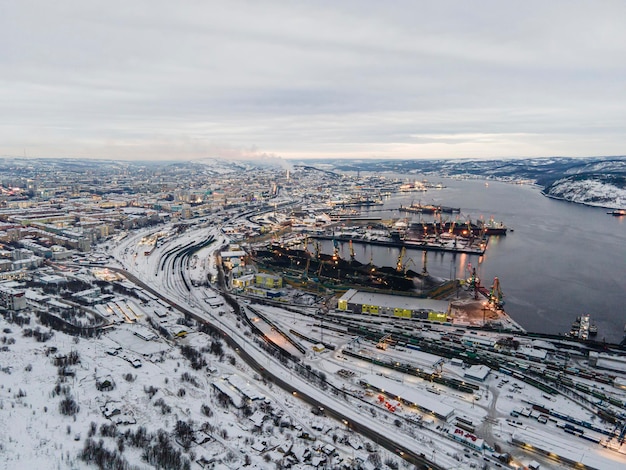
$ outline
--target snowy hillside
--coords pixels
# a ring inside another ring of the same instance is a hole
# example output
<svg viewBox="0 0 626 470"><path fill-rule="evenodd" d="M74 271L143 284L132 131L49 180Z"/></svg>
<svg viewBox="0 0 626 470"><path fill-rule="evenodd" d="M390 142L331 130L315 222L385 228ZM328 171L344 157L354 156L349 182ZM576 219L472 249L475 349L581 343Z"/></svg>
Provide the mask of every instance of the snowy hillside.
<svg viewBox="0 0 626 470"><path fill-rule="evenodd" d="M543 193L548 196L553 197L577 203L595 206L619 209L626 206L626 178L601 175L585 175L584 177L576 176L571 176L558 180L546 188Z"/></svg>

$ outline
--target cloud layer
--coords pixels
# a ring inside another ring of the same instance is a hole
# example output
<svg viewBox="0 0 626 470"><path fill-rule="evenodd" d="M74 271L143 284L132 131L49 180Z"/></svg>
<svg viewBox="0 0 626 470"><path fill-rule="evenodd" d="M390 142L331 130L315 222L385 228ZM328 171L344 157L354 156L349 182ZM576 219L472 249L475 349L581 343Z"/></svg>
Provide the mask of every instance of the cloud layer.
<svg viewBox="0 0 626 470"><path fill-rule="evenodd" d="M626 51L626 2L537 1L515 2L490 1L302 2L252 1L64 1L7 0L0 9L0 155L66 156L135 159L184 159L269 153L286 157L386 157L419 158L625 154L626 130Z"/></svg>

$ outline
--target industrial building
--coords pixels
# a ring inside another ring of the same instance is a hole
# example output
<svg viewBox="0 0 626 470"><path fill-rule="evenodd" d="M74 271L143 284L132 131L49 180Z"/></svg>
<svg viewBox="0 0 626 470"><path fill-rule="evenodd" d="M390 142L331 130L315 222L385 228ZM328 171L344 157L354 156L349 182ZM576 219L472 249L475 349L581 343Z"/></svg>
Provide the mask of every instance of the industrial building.
<svg viewBox="0 0 626 470"><path fill-rule="evenodd" d="M282 288L282 277L277 275L273 275L265 273L255 273L255 283L256 285L271 289L274 288Z"/></svg>
<svg viewBox="0 0 626 470"><path fill-rule="evenodd" d="M447 317L450 311L450 303L446 301L405 296L359 291L355 289L349 289L338 301L338 310L348 312L392 317L427 319L433 321L447 321Z"/></svg>
<svg viewBox="0 0 626 470"><path fill-rule="evenodd" d="M473 365L464 370L464 377L470 379L476 380L484 382L489 375L491 370L488 366L484 365Z"/></svg>

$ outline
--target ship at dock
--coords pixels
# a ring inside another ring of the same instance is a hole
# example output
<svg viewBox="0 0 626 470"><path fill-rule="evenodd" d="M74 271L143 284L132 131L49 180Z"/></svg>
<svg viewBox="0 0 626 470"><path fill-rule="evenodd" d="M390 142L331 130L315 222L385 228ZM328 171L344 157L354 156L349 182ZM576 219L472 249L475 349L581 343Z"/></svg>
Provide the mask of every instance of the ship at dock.
<svg viewBox="0 0 626 470"><path fill-rule="evenodd" d="M368 197L361 195L356 196L352 196L342 199L331 201L330 202L331 207L344 208L366 207L375 206L379 206L383 205L383 201L379 198Z"/></svg>
<svg viewBox="0 0 626 470"><path fill-rule="evenodd" d="M436 221L432 222L414 221L409 224L409 229L415 231L419 231L426 235L448 233L455 235L470 236L481 236L506 235L508 228L501 222L497 222L492 219L486 222L482 220L478 220L473 222L469 219L462 221Z"/></svg>
<svg viewBox="0 0 626 470"><path fill-rule="evenodd" d="M285 278L304 283L311 281L330 287L341 285L366 287L392 291L410 292L414 293L418 291L427 292L441 284L440 280L432 277L424 270L420 273L409 269L409 262L405 262L406 250L402 250L395 267L384 266L380 267L370 263L364 264L355 259L354 251L351 244L350 253L350 259L344 259L340 256L337 242L332 255L321 253L319 244L315 243L315 253L308 251L308 241L304 241L304 246L287 246L281 243L273 242L268 245L256 247L251 254L252 261L260 267L274 270L281 269Z"/></svg>
<svg viewBox="0 0 626 470"><path fill-rule="evenodd" d="M581 316L578 316L572 324L570 331L565 335L573 338L577 338L583 340L588 340L591 336L596 336L598 331L596 325L591 322L589 314L585 314Z"/></svg>
<svg viewBox="0 0 626 470"><path fill-rule="evenodd" d="M447 206L426 204L417 203L416 205L415 203L408 206L400 206L399 210L402 212L415 213L431 214L450 213L460 213L460 208L456 208Z"/></svg>

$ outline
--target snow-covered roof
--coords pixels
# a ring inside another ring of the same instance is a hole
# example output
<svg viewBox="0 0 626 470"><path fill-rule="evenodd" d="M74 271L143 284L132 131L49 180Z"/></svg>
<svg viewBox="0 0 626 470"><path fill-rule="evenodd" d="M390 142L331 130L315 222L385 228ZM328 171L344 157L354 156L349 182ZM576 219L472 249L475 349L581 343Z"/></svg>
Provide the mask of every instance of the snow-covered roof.
<svg viewBox="0 0 626 470"><path fill-rule="evenodd" d="M261 427L265 418L266 418L266 414L263 412L259 410L258 410L248 418L253 422L253 424L258 427Z"/></svg>
<svg viewBox="0 0 626 470"><path fill-rule="evenodd" d="M464 377L477 380L484 381L489 374L491 370L488 366L482 365L474 365L464 370Z"/></svg>
<svg viewBox="0 0 626 470"><path fill-rule="evenodd" d="M261 394L253 387L244 380L244 379L237 375L230 375L225 379L243 395L251 400L260 400L265 399L265 396Z"/></svg>
<svg viewBox="0 0 626 470"><path fill-rule="evenodd" d="M223 258L229 258L246 256L246 252L244 251L225 251L220 253Z"/></svg>
<svg viewBox="0 0 626 470"><path fill-rule="evenodd" d="M418 298L414 297L359 291L355 289L350 289L339 299L352 303L362 305L373 305L384 306L390 308L398 308L415 310L422 309L440 312L447 312L449 308L449 302L439 300Z"/></svg>

